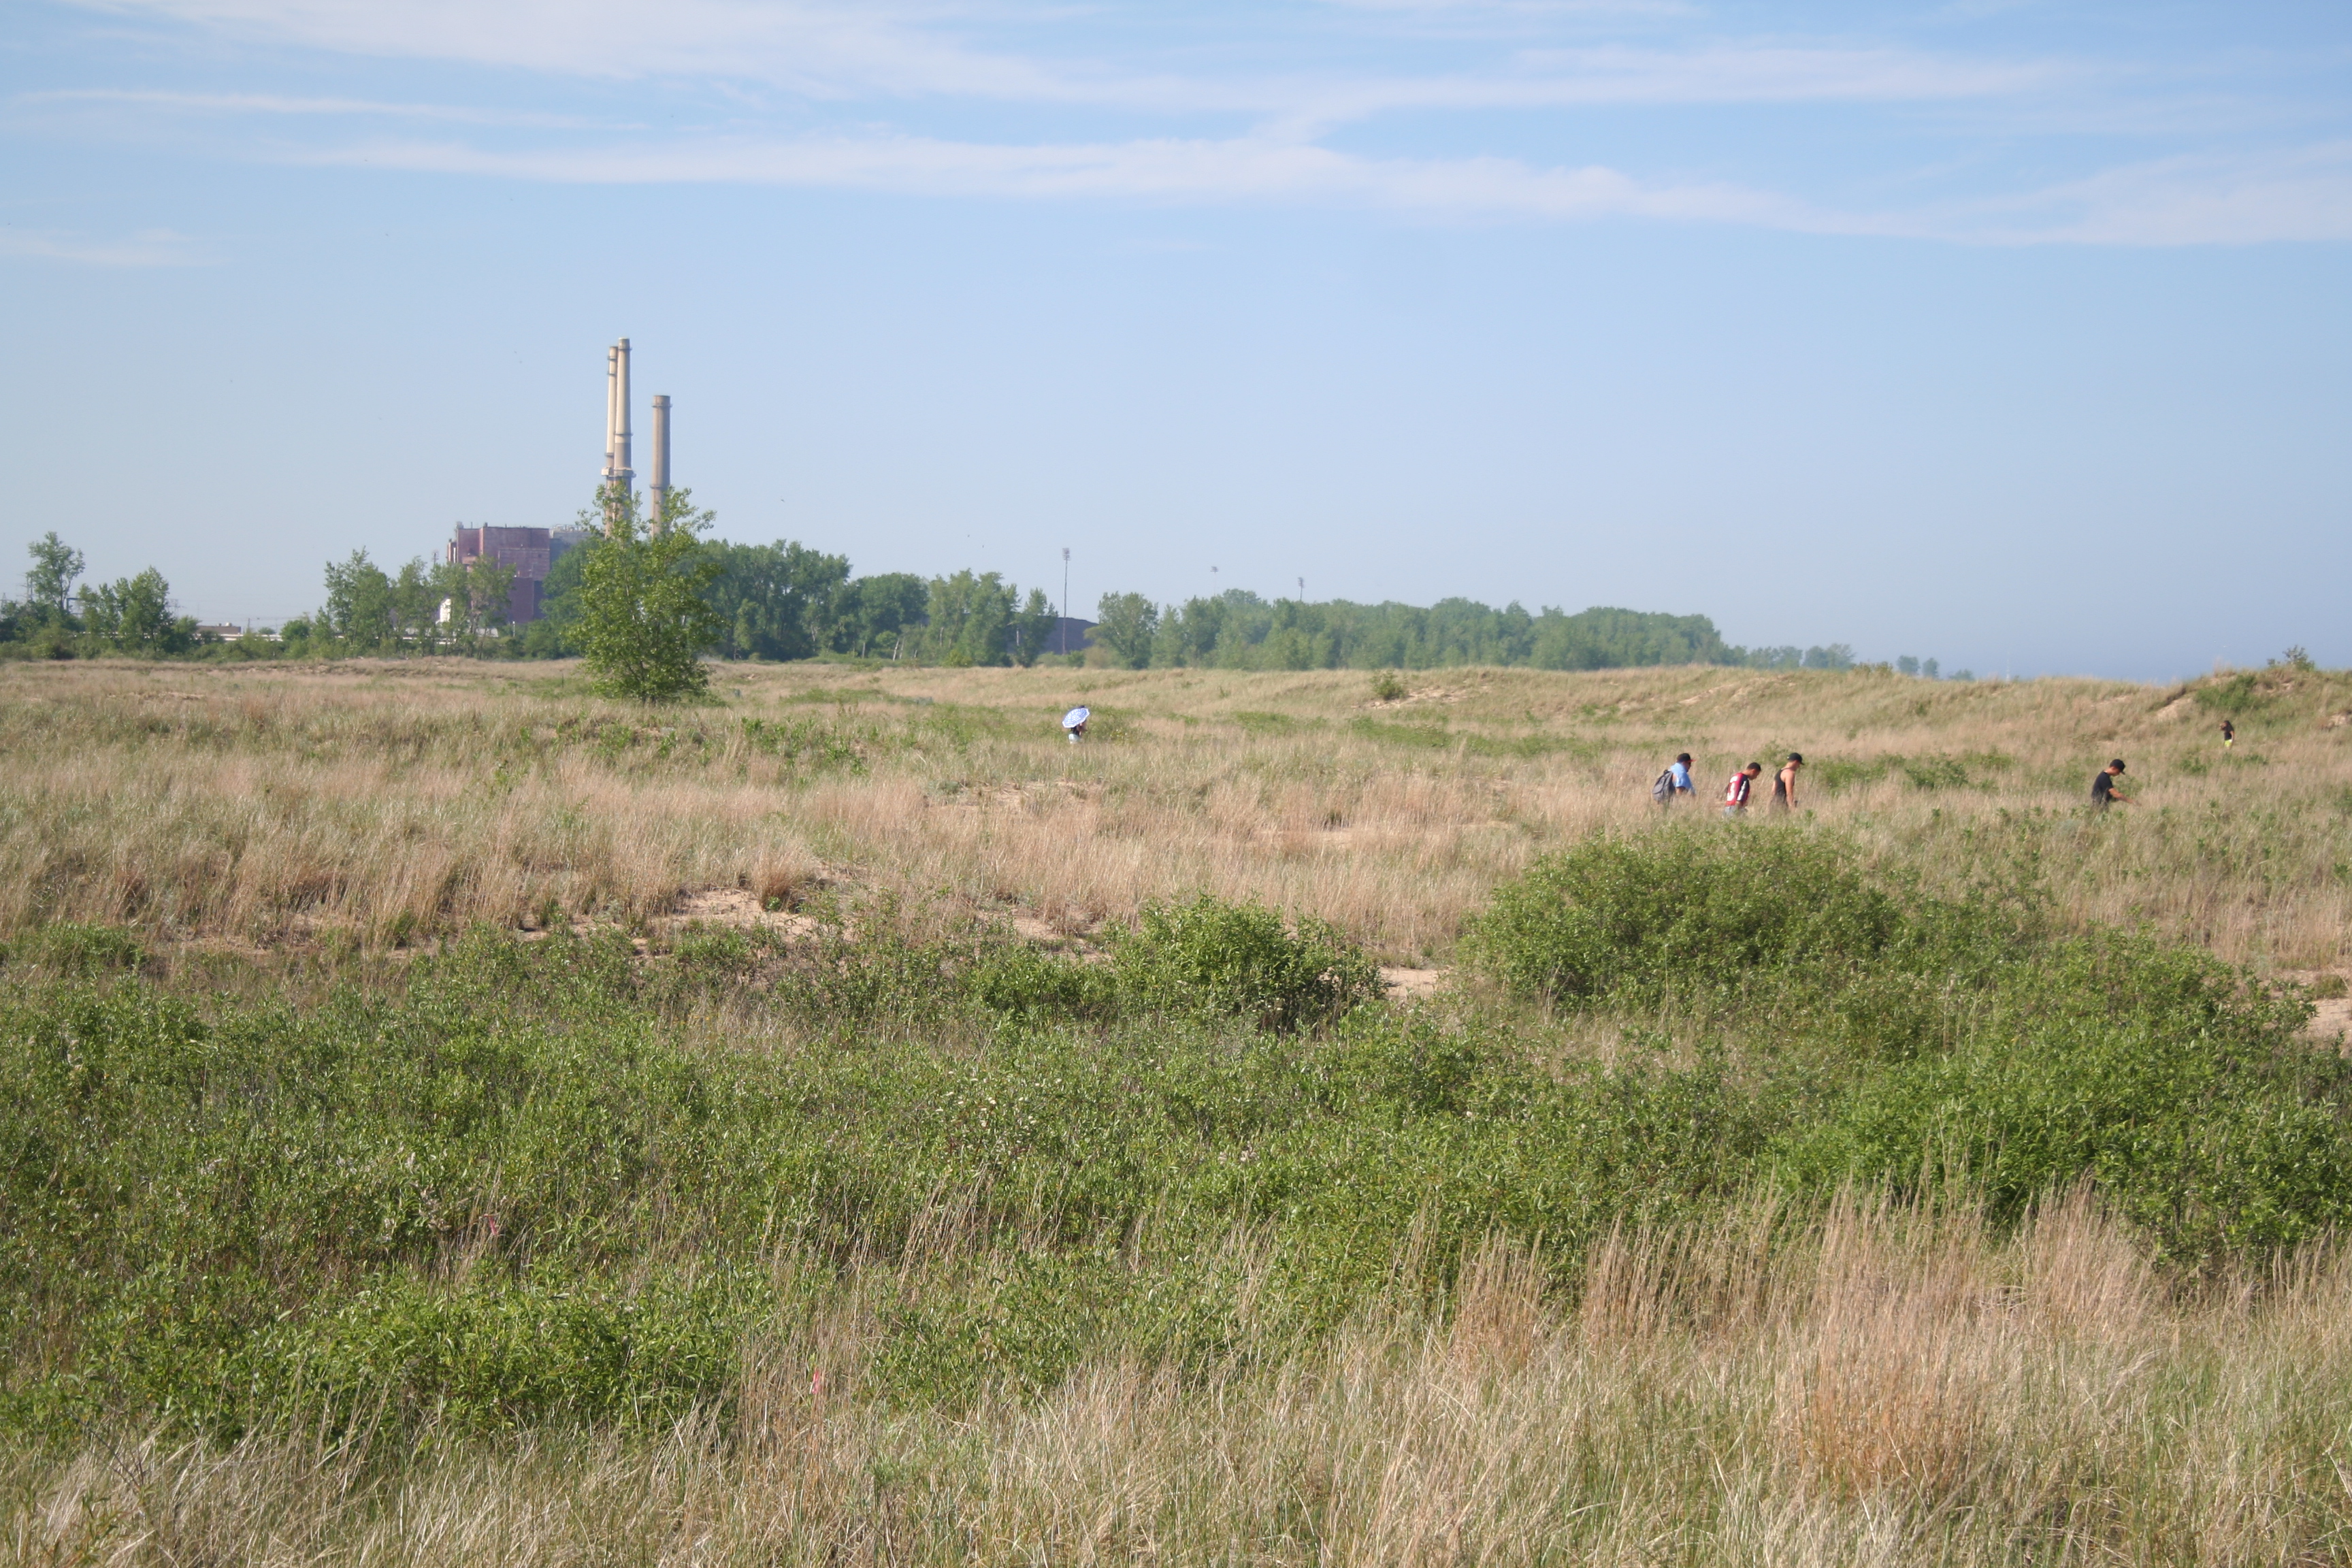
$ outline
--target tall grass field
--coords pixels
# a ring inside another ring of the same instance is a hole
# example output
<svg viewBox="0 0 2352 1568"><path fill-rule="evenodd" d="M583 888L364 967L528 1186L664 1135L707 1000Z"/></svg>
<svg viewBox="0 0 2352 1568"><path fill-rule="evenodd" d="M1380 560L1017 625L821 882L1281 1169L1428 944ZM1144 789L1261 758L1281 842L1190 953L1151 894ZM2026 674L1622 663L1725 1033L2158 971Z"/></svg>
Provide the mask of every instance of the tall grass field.
<svg viewBox="0 0 2352 1568"><path fill-rule="evenodd" d="M1242 673L724 664L710 705L656 710L599 701L568 668L421 659L309 665L0 664L0 1552L25 1563L2321 1563L2352 1559L2352 1071L2346 1057L2352 677L2289 664L2162 689L2087 680L1935 682L1866 669ZM1795 811L1722 818L1725 778L1803 752ZM1678 751L1694 754L1700 800L1660 807L1650 784ZM2130 804L2092 811L2091 775L2118 755ZM1078 746L1055 722L1080 700L1097 716Z"/></svg>

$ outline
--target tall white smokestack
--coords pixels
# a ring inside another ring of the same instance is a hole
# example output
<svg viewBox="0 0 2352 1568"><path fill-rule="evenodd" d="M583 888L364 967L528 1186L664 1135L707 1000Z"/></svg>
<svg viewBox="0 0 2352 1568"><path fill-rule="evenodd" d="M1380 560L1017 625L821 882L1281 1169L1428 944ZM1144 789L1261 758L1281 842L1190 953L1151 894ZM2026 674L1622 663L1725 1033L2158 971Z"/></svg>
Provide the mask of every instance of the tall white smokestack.
<svg viewBox="0 0 2352 1568"><path fill-rule="evenodd" d="M603 466L600 475L600 484L608 485L612 482L614 471L615 396L617 368L617 349L607 347L607 387L605 426L603 451Z"/></svg>
<svg viewBox="0 0 2352 1568"><path fill-rule="evenodd" d="M614 447L614 479L623 486L625 496L630 493L634 479L631 442L630 341L623 337L615 345L616 375L615 379L616 416Z"/></svg>
<svg viewBox="0 0 2352 1568"><path fill-rule="evenodd" d="M652 427L651 477L648 494L652 518L656 528L663 526L666 503L670 486L670 397L666 395L656 395L651 400Z"/></svg>

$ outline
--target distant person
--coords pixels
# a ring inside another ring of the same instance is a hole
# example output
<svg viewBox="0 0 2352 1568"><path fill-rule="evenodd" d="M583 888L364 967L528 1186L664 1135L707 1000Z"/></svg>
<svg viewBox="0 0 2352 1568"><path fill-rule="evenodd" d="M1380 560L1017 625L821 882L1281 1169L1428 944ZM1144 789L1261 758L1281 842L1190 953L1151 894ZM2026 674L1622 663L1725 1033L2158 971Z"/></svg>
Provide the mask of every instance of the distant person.
<svg viewBox="0 0 2352 1568"><path fill-rule="evenodd" d="M1677 755L1654 784L1653 797L1663 806L1671 806L1677 798L1695 799L1695 790L1690 771L1692 763L1691 754L1685 752Z"/></svg>
<svg viewBox="0 0 2352 1568"><path fill-rule="evenodd" d="M2234 737L2234 726L2231 719L2224 718L2220 725L2224 749L2228 750L2233 746Z"/></svg>
<svg viewBox="0 0 2352 1568"><path fill-rule="evenodd" d="M2095 809L2105 810L2111 803L2119 802L2129 804L2131 798L2116 788L2116 782L2126 770L2124 759L2114 759L2095 777L2091 789L2091 802Z"/></svg>
<svg viewBox="0 0 2352 1568"><path fill-rule="evenodd" d="M1084 704L1071 709L1064 717L1062 724L1070 743L1076 744L1082 740L1091 716L1090 708Z"/></svg>
<svg viewBox="0 0 2352 1568"><path fill-rule="evenodd" d="M1772 811L1783 813L1792 811L1796 805L1796 783L1798 774L1803 764L1802 754L1791 752L1775 776L1775 786L1769 807Z"/></svg>
<svg viewBox="0 0 2352 1568"><path fill-rule="evenodd" d="M1761 762L1752 762L1733 774L1727 784L1724 799L1723 815L1727 818L1735 818L1743 815L1748 807L1754 781L1762 774L1763 769Z"/></svg>

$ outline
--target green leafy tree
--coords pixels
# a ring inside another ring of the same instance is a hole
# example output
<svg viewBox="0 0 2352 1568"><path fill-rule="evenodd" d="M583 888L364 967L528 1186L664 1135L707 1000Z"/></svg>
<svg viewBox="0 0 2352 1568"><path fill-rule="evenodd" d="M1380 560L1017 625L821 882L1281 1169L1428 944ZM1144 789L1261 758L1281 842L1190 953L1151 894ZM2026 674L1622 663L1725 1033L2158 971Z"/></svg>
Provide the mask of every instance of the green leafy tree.
<svg viewBox="0 0 2352 1568"><path fill-rule="evenodd" d="M183 652L194 644L195 633L194 618L173 616L168 582L152 566L133 577L80 590L84 626L90 637L115 650L155 654Z"/></svg>
<svg viewBox="0 0 2352 1568"><path fill-rule="evenodd" d="M726 628L717 647L724 657L784 660L809 658L831 643L838 601L849 582L848 558L825 554L795 542L781 541L770 545L748 545L712 542L702 548L719 568L706 596Z"/></svg>
<svg viewBox="0 0 2352 1568"><path fill-rule="evenodd" d="M428 596L434 606L433 625L434 643L479 655L487 638L507 624L516 569L486 557L468 563L443 562L431 568Z"/></svg>
<svg viewBox="0 0 2352 1568"><path fill-rule="evenodd" d="M364 549L355 551L344 563L329 564L325 571L326 603L318 617L344 648L356 653L377 652L391 645L398 634L394 582L373 563Z"/></svg>
<svg viewBox="0 0 2352 1568"><path fill-rule="evenodd" d="M27 619L37 625L71 625L70 606L73 583L80 576L86 565L84 554L63 542L53 530L28 547L35 564L26 577Z"/></svg>
<svg viewBox="0 0 2352 1568"><path fill-rule="evenodd" d="M929 585L915 574L893 573L857 578L849 582L835 601L834 620L826 641L832 651L875 657L897 657L908 635L922 628L929 603Z"/></svg>
<svg viewBox="0 0 2352 1568"><path fill-rule="evenodd" d="M1018 615L1013 616L1010 635L1011 654L1015 663L1024 668L1034 665L1035 659L1048 649L1057 619L1054 607L1042 590L1032 588Z"/></svg>
<svg viewBox="0 0 2352 1568"><path fill-rule="evenodd" d="M707 691L709 677L700 655L717 643L729 628L703 595L723 566L705 552L696 536L714 521L712 513L693 511L688 489L674 489L650 527L638 520L635 497L610 486L600 489L594 509L582 514L583 525L610 527L583 563L576 637L602 693L651 702L691 700Z"/></svg>
<svg viewBox="0 0 2352 1568"><path fill-rule="evenodd" d="M1097 605L1097 624L1092 635L1096 644L1107 647L1129 668L1141 668L1150 665L1160 619L1159 607L1140 594L1104 594Z"/></svg>
<svg viewBox="0 0 2352 1568"><path fill-rule="evenodd" d="M998 573L977 574L965 569L950 577L934 578L929 585L927 625L919 641L919 657L930 662L952 666L1003 665L1010 661L1017 589L1003 582Z"/></svg>

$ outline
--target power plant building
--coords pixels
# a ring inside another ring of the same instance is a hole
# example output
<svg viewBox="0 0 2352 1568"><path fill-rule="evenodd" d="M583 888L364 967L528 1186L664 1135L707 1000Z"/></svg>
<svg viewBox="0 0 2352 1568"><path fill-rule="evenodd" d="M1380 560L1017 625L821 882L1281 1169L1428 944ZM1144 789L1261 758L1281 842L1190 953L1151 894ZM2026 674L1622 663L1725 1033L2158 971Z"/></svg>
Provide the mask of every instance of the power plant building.
<svg viewBox="0 0 2352 1568"><path fill-rule="evenodd" d="M447 547L446 559L450 563L467 564L485 559L515 571L509 599L509 622L518 625L541 618L544 612L546 579L564 551L585 542L591 534L582 528L460 527ZM599 483L634 495L629 373L630 343L625 337L608 349L604 461ZM658 529L670 487L670 397L659 395L653 399L653 469L648 495L649 521Z"/></svg>
<svg viewBox="0 0 2352 1568"><path fill-rule="evenodd" d="M485 559L516 573L509 594L509 622L519 625L540 618L543 612L546 580L556 560L568 549L586 537L584 531L572 528L485 527L458 527L447 548L446 559L452 563L467 564Z"/></svg>

